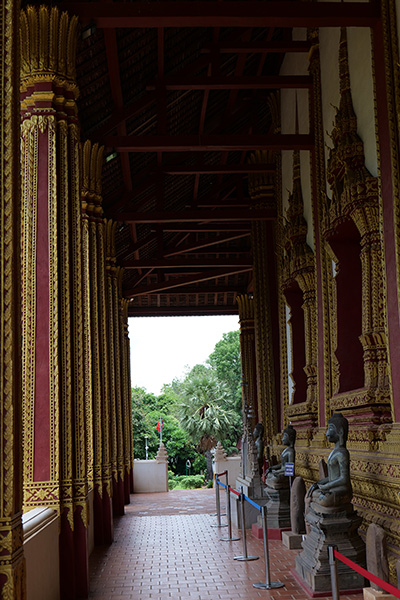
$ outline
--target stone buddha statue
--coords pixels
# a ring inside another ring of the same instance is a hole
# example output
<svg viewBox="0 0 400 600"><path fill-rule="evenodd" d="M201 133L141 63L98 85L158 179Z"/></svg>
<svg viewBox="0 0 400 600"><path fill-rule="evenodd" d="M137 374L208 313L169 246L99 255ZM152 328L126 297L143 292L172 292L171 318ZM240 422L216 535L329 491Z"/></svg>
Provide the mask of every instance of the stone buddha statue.
<svg viewBox="0 0 400 600"><path fill-rule="evenodd" d="M286 447L281 454L281 462L278 464L268 468L266 474L265 482L267 487L270 487L276 489L285 488L289 486L289 480L287 476L285 476L285 467L286 463L295 463L295 452L294 448L296 436L296 432L292 425L288 425L286 429L283 431L282 442Z"/></svg>
<svg viewBox="0 0 400 600"><path fill-rule="evenodd" d="M350 503L353 494L350 476L350 464L349 453L346 447L348 432L348 420L340 413L334 413L328 421L328 427L326 433L328 441L335 444L334 448L330 454L327 462L328 474L329 476L311 485L306 495L312 502L324 507L341 507L346 504Z"/></svg>
<svg viewBox="0 0 400 600"><path fill-rule="evenodd" d="M263 439L264 433L264 429L263 424L259 423L254 427L253 437L257 455L258 472L261 478L263 468L264 456L264 443Z"/></svg>

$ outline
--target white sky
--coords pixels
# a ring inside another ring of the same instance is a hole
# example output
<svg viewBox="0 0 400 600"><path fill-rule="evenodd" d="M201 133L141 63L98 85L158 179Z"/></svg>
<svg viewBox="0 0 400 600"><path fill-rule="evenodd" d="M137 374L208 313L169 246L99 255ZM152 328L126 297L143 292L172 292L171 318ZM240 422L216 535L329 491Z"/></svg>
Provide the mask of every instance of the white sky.
<svg viewBox="0 0 400 600"><path fill-rule="evenodd" d="M131 359L131 387L144 387L149 392L159 395L163 384L171 383L174 378L179 378L183 375L187 364L191 369L194 365L204 363L224 334L239 329L239 320L237 315L222 316L170 317L146 317L128 318Z"/></svg>

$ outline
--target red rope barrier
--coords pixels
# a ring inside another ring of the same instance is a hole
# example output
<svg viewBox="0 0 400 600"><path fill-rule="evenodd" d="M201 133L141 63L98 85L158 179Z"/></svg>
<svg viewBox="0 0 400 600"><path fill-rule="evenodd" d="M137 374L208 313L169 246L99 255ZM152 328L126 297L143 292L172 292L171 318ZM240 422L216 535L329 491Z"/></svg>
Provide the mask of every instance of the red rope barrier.
<svg viewBox="0 0 400 600"><path fill-rule="evenodd" d="M222 472L217 474L216 473L216 477L220 477L227 474L229 472L226 470Z"/></svg>
<svg viewBox="0 0 400 600"><path fill-rule="evenodd" d="M240 496L240 493L237 491L233 489L229 486L229 490L238 496Z"/></svg>
<svg viewBox="0 0 400 600"><path fill-rule="evenodd" d="M335 549L334 554L336 558L366 578L379 586L389 593L400 599L400 590L391 585L392 584L387 583L358 565L340 553Z"/></svg>

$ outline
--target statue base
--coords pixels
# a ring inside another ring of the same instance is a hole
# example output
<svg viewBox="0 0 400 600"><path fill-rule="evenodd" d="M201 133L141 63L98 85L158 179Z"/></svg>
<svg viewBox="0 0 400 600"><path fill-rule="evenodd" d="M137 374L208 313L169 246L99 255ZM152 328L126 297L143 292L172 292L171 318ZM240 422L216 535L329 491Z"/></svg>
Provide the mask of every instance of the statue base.
<svg viewBox="0 0 400 600"><path fill-rule="evenodd" d="M264 494L268 497L267 510L267 519L268 529L290 529L291 524L290 513L290 487L278 489L276 489L266 486L264 489Z"/></svg>
<svg viewBox="0 0 400 600"><path fill-rule="evenodd" d="M296 571L309 589L313 592L331 592L332 587L328 554L328 545L335 545L339 552L362 567L366 568L365 545L358 533L358 529L362 521L353 508L351 503L339 508L324 508L312 501L306 517L310 530L302 544L303 550L296 558ZM361 589L365 587L365 578L348 566L337 560L339 590L346 590Z"/></svg>
<svg viewBox="0 0 400 600"><path fill-rule="evenodd" d="M263 496L262 491L263 485L260 478L257 475L251 478L249 477L244 478L239 476L236 480L236 490L239 491L243 488L243 493L261 507L267 503L267 498ZM231 494L232 518L232 522L235 527L239 529L242 529L241 505L239 497L235 495ZM244 504L245 518L245 523L246 529L251 529L254 522L257 523L257 518L260 512L246 500Z"/></svg>
<svg viewBox="0 0 400 600"><path fill-rule="evenodd" d="M298 534L291 531L285 531L283 532L282 533L282 541L283 545L289 549L300 549L302 548L302 544L303 534Z"/></svg>
<svg viewBox="0 0 400 600"><path fill-rule="evenodd" d="M389 594L385 592L368 587L363 589L363 599L366 600L395 600L395 596L391 594Z"/></svg>

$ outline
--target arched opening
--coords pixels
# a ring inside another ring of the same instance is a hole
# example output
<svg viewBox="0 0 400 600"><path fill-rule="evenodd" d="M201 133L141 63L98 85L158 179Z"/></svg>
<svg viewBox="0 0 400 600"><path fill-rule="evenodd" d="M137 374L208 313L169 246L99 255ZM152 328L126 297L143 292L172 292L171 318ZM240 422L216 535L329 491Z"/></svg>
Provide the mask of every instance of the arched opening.
<svg viewBox="0 0 400 600"><path fill-rule="evenodd" d="M335 255L335 270L333 277L336 288L337 345L335 352L339 367L339 387L337 391L340 393L360 388L364 385L363 356L362 346L359 338L362 332L362 273L360 255L360 235L353 221L347 220L338 226L334 235L329 238L329 243Z"/></svg>
<svg viewBox="0 0 400 600"><path fill-rule="evenodd" d="M288 341L288 355L290 356L289 377L292 383L288 388L292 390L289 399L289 404L294 404L306 401L307 383L307 378L304 369L306 363L305 348L305 333L303 303L303 294L298 285L297 282L293 282L290 287L285 290L285 297L289 311L287 322L289 332Z"/></svg>

